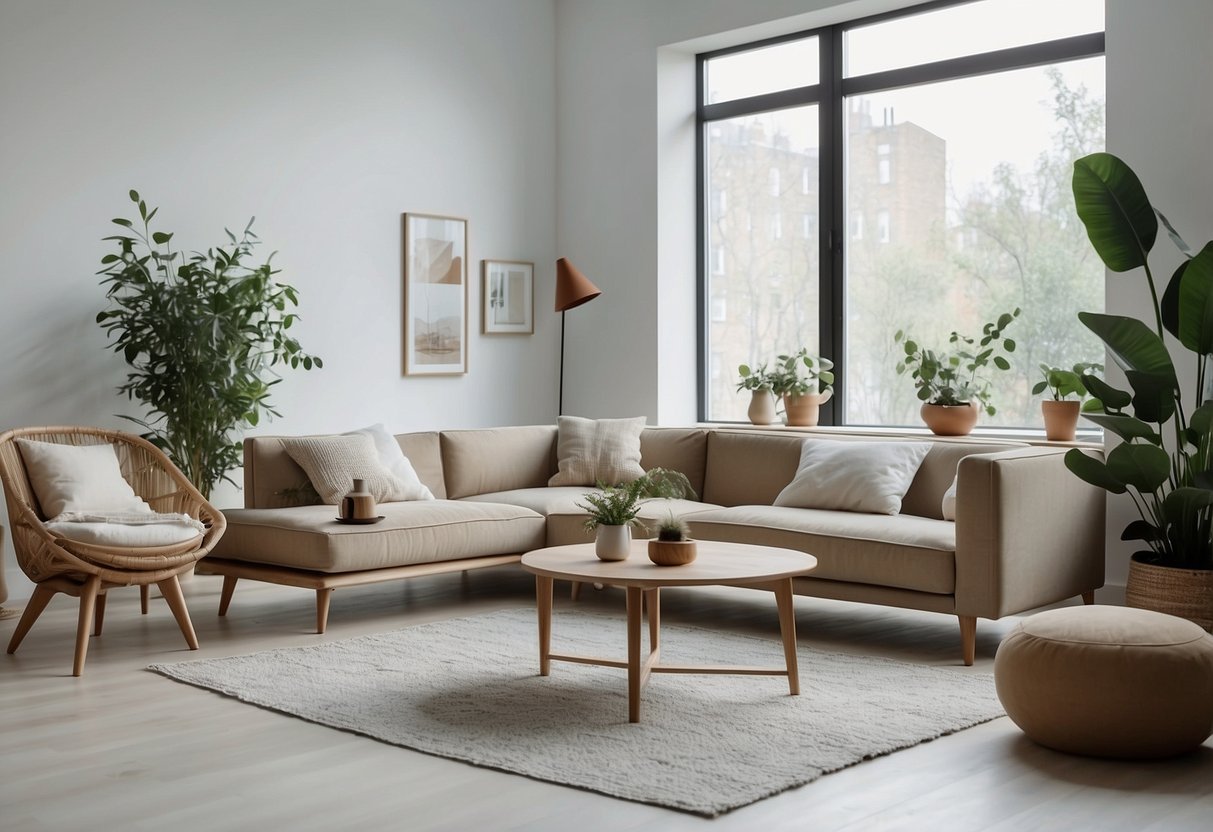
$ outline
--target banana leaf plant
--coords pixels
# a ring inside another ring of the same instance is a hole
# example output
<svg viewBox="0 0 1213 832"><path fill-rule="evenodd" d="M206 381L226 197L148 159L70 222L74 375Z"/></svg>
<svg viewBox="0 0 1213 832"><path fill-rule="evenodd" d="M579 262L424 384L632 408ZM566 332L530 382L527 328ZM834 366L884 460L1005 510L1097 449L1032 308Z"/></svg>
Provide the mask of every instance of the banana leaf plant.
<svg viewBox="0 0 1213 832"><path fill-rule="evenodd" d="M1141 518L1126 525L1121 539L1143 542L1149 548L1137 553L1138 559L1163 566L1192 569L1213 569L1213 400L1200 400L1207 389L1209 357L1213 352L1213 241L1195 253L1149 201L1140 180L1126 163L1109 153L1095 153L1075 161L1073 188L1078 214L1098 255L1112 272L1143 270L1153 301L1152 320L1081 311L1077 317L1104 342L1109 355L1124 372L1130 390L1121 390L1092 373L1084 373L1081 381L1094 398L1084 405L1085 417L1123 440L1101 462L1075 449L1066 454L1066 466L1084 481L1113 493L1131 495ZM1161 294L1147 258L1156 241L1160 223L1184 257ZM1168 332L1195 357L1195 386L1185 388L1197 401L1184 402L1185 391L1164 338Z"/></svg>

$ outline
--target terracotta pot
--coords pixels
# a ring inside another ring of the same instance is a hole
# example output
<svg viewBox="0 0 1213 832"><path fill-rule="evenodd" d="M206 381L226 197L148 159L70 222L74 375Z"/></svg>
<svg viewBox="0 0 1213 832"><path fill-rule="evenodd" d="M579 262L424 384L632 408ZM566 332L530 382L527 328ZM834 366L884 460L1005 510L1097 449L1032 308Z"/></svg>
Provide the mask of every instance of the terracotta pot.
<svg viewBox="0 0 1213 832"><path fill-rule="evenodd" d="M777 419L775 399L773 392L768 387L752 391L752 398L747 413L752 424L759 425L767 425L775 423Z"/></svg>
<svg viewBox="0 0 1213 832"><path fill-rule="evenodd" d="M810 393L798 396L788 395L783 396L787 425L813 427L817 426L819 422L819 407L831 398L833 390L829 389L824 393Z"/></svg>
<svg viewBox="0 0 1213 832"><path fill-rule="evenodd" d="M1067 401L1047 400L1041 402L1042 413L1046 434L1046 439L1050 441L1071 441L1075 439L1080 410L1080 402L1073 400Z"/></svg>
<svg viewBox="0 0 1213 832"><path fill-rule="evenodd" d="M595 552L598 558L605 561L621 561L627 559L630 552L630 546L632 538L630 526L622 525L599 525L596 530L595 547Z"/></svg>
<svg viewBox="0 0 1213 832"><path fill-rule="evenodd" d="M964 405L947 405L923 404L920 409L920 415L926 425L934 434L942 436L961 436L968 435L977 423L979 410L975 401Z"/></svg>
<svg viewBox="0 0 1213 832"><path fill-rule="evenodd" d="M1195 623L1207 631L1213 632L1213 570L1198 570L1167 567L1142 561L1136 553L1131 559L1126 586L1126 606L1152 610L1184 618Z"/></svg>
<svg viewBox="0 0 1213 832"><path fill-rule="evenodd" d="M694 561L697 555L696 542L692 540L674 541L663 541L655 539L648 541L648 556L653 563L662 566L677 566L689 564Z"/></svg>

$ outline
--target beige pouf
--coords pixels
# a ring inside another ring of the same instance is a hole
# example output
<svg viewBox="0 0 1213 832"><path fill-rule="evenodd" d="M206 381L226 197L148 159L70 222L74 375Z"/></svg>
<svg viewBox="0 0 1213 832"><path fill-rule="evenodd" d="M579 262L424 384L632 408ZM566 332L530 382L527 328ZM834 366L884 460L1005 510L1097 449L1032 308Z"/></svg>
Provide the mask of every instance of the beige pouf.
<svg viewBox="0 0 1213 832"><path fill-rule="evenodd" d="M1093 756L1121 758L1165 757L1192 750L1213 734L1213 636L1184 619L1145 610L1108 606L1084 606L1047 611L1025 619L1002 641L994 661L997 693L1010 718L1034 741L1060 751Z"/></svg>

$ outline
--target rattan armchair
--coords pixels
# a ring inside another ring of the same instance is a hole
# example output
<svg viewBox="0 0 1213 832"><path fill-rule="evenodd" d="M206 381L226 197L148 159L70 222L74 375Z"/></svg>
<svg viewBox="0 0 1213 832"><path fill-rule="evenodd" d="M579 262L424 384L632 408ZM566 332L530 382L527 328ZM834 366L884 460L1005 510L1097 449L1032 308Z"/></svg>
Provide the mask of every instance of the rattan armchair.
<svg viewBox="0 0 1213 832"><path fill-rule="evenodd" d="M177 577L210 552L227 527L223 515L207 501L163 452L141 437L118 431L84 427L38 427L10 430L0 435L0 475L6 499L12 542L18 564L36 586L6 650L13 654L53 596L61 592L81 599L73 675L81 676L86 656L91 622L94 635L101 635L107 589L123 586L141 586L143 612L147 613L147 588L155 583L168 604L191 650L199 647ZM62 444L79 445L113 443L123 475L137 494L159 513L185 513L203 522L207 531L194 539L168 546L124 548L102 546L69 540L48 531L16 442L18 438Z"/></svg>

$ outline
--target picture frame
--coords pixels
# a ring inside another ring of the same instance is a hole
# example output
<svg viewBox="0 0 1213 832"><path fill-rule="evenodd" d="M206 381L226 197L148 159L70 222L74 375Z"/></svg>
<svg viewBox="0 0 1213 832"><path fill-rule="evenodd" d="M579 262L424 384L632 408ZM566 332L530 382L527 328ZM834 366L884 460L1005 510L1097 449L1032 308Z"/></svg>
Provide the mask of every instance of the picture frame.
<svg viewBox="0 0 1213 832"><path fill-rule="evenodd" d="M529 335L534 333L534 263L526 261L487 259L481 261L481 334L520 334Z"/></svg>
<svg viewBox="0 0 1213 832"><path fill-rule="evenodd" d="M459 375L468 373L468 328L467 219L458 217L405 212L403 216L403 331L404 341L403 370L405 376L442 375Z"/></svg>

